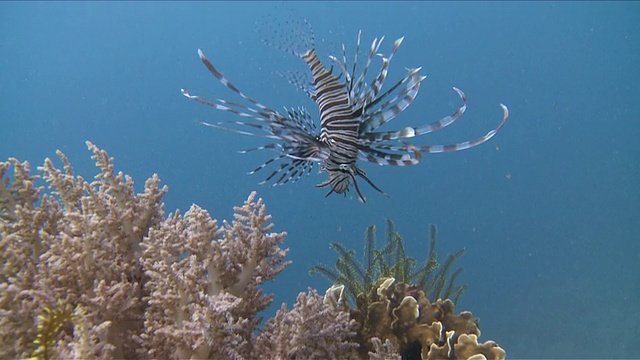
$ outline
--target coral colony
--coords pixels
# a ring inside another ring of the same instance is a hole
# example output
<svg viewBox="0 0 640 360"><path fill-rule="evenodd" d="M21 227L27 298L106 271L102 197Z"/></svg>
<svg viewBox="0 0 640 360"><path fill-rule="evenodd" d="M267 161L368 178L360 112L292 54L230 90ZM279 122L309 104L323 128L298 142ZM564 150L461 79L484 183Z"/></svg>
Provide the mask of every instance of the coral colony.
<svg viewBox="0 0 640 360"><path fill-rule="evenodd" d="M75 174L63 153L57 152L64 169L56 168L49 158L39 169L50 190L36 184L41 177L31 175L29 164L12 158L0 164L0 243L2 270L0 281L0 358L77 359L109 358L152 359L359 359L459 359L503 359L506 353L494 342L477 343L480 332L470 312L454 313L454 302L448 299L427 299L428 291L381 273L368 280L366 293L352 295L361 301L349 305L344 284L334 284L323 297L312 289L300 293L292 309L283 304L275 316L262 324L260 313L272 303L273 295L263 293L261 284L274 279L290 263L285 260L288 250L281 247L287 233L272 231L274 227L263 203L253 191L242 206L234 207L234 220L217 222L206 211L194 204L183 216L179 211L166 215L162 198L167 191L155 174L146 181L144 191L136 195L131 177L115 172L113 161L106 152L87 142L99 172L91 182ZM347 284L360 281L344 279Z"/></svg>

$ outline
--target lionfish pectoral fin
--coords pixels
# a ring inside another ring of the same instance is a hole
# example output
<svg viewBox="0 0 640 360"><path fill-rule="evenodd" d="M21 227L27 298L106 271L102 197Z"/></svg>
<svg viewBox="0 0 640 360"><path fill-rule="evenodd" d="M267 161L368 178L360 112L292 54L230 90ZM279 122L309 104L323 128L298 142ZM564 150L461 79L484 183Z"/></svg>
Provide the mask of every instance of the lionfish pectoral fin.
<svg viewBox="0 0 640 360"><path fill-rule="evenodd" d="M413 103L419 91L421 82L426 78L418 73L420 68L409 69L408 75L399 81L384 93L371 101L368 105L369 108L380 107L370 113L368 118L364 120L360 127L359 132L363 136L368 138L372 137L369 133L393 119ZM400 90L395 95L381 105L381 101L398 89ZM402 88L400 88L401 85L406 85Z"/></svg>
<svg viewBox="0 0 640 360"><path fill-rule="evenodd" d="M492 138L504 125L509 117L509 110L504 104L500 104L503 111L503 118L499 125L495 128L490 131L485 135L475 139L458 143L445 145L431 145L416 147L413 148L422 153L439 153L448 152L459 151L471 148L482 144L486 142Z"/></svg>
<svg viewBox="0 0 640 360"><path fill-rule="evenodd" d="M412 144L407 142L402 142L408 149L409 150L413 152L415 157L416 163L421 161L422 157L422 156L418 148Z"/></svg>
<svg viewBox="0 0 640 360"><path fill-rule="evenodd" d="M303 91L311 100L315 99L316 93L315 89L313 85L313 80L309 78L308 72L288 71L279 71L278 74L299 90Z"/></svg>

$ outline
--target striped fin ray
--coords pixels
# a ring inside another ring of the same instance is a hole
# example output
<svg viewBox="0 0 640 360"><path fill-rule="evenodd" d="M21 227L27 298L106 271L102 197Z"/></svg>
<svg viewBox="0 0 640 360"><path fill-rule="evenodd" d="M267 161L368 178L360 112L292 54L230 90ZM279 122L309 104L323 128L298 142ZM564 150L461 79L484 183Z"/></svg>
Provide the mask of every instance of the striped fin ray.
<svg viewBox="0 0 640 360"><path fill-rule="evenodd" d="M259 124L255 124L247 122L237 121L220 122L216 123L211 123L203 121L199 121L198 124L217 129L229 131L245 135L257 137L262 137L266 138L279 140L281 138L268 131L266 128ZM254 132L246 131L222 125L226 123L241 125L245 125L248 127L264 130L268 133L266 134L258 134Z"/></svg>
<svg viewBox="0 0 640 360"><path fill-rule="evenodd" d="M358 61L359 51L360 53L361 35L361 29L358 33L356 44L356 49L354 55L354 59L351 74L355 75ZM348 88L349 89L353 88L353 77L351 76L346 76L350 74L346 70L345 72L345 76L347 80ZM345 69L345 71L347 66L346 57L346 53L343 52L343 58Z"/></svg>
<svg viewBox="0 0 640 360"><path fill-rule="evenodd" d="M269 113L265 113L244 105L229 101L215 98L211 100L204 99L199 96L188 93L185 89L181 89L182 95L190 99L195 100L201 103L212 107L218 110L227 111L239 116L265 122L269 120L272 116L285 118L277 112ZM233 106L240 108L238 109L231 106Z"/></svg>
<svg viewBox="0 0 640 360"><path fill-rule="evenodd" d="M279 123L283 123L287 121L286 117L271 109L254 101L251 103L258 104L259 110L233 101L216 98L211 100L207 100L199 96L188 93L185 89L181 89L181 93L186 97L212 107L216 109L229 112L241 117L252 119L265 124L264 126L257 124L239 121L227 122L220 122L216 124L202 121L198 123L206 126L216 128L232 131L247 135L260 136L254 133L226 127L222 124L231 123L247 126L251 128L264 130L270 134L269 138L277 138L270 130ZM205 64L210 64L206 67L220 80L222 84L239 94L246 99L250 99L243 94L234 86L219 72L213 66L205 57L203 61L206 60ZM200 50L199 51L202 60L204 56Z"/></svg>
<svg viewBox="0 0 640 360"><path fill-rule="evenodd" d="M411 152L415 155L419 149L411 143L403 142L399 144L375 144L374 147L369 146L366 148L375 150L373 152L379 151L383 153L382 156L385 156L387 153L387 151L399 152L403 152L407 153Z"/></svg>
<svg viewBox="0 0 640 360"><path fill-rule="evenodd" d="M384 39L384 35L378 42L378 38L374 39L371 46L368 58L362 73L360 75L354 84L350 92L357 98L367 99L372 97L367 95L369 89L365 81L368 70L370 66L372 60L376 55Z"/></svg>
<svg viewBox="0 0 640 360"><path fill-rule="evenodd" d="M247 173L248 175L252 175L263 169L269 165L270 164L287 156L284 154L280 154L282 155L279 155L269 159L262 164ZM250 152L248 151L259 149L257 148L253 149L251 149L240 151L241 153L245 152L243 153ZM271 178L269 177L259 184L263 184L267 182Z"/></svg>
<svg viewBox="0 0 640 360"><path fill-rule="evenodd" d="M236 115L258 121L260 123L254 123L242 121L225 121L214 123L200 121L199 123L206 126L234 132L246 135L264 137L275 139L297 141L301 139L315 137L316 128L309 114L304 108L294 109L285 109L289 116L288 118L278 112L263 106L267 111L257 110L245 105L232 101L215 98L211 100L204 99L199 96L189 94L186 90L181 89L182 94L186 97L219 110L230 112ZM245 131L225 126L223 124L232 124L244 126L265 131L267 135L260 135L250 131Z"/></svg>
<svg viewBox="0 0 640 360"><path fill-rule="evenodd" d="M360 74L356 81L356 70L361 40L361 31L359 31L356 44L356 51L354 56L354 60L351 73L349 72L346 57L346 51L343 44L343 59L341 63L335 56L330 56L330 59L337 64L342 73L345 75L347 90L349 97L350 104L355 108L362 108L373 98L372 91L368 84L365 81L371 62L376 55L384 38L383 36L378 42L378 38L374 39L369 50L369 56L361 74Z"/></svg>
<svg viewBox="0 0 640 360"><path fill-rule="evenodd" d="M313 163L308 162L301 160L294 160L288 163L282 163L262 181L258 184L263 185L274 179L276 179L271 186L283 185L289 182L294 183L305 175L309 175L313 167ZM265 167L268 163L264 164L266 165L257 168L248 174L253 174ZM273 158L273 162L279 158ZM279 174L280 176L276 178Z"/></svg>
<svg viewBox="0 0 640 360"><path fill-rule="evenodd" d="M426 78L418 73L419 69L415 69L409 72L408 76L398 83L391 89L373 102L371 104L375 104L380 100L400 85L408 81L404 88L395 97L384 103L375 111L367 115L362 122L359 131L360 139L364 141L375 141L377 133L371 133L370 131L377 128L393 119L411 105L415 99L419 90L421 82Z"/></svg>
<svg viewBox="0 0 640 360"><path fill-rule="evenodd" d="M475 139L467 141L454 144L444 145L416 146L416 150L422 153L440 153L464 150L477 146L484 143L493 137L504 125L509 117L509 113L508 109L504 104L500 104L503 111L503 118L499 125L495 128L490 131L485 135Z"/></svg>
<svg viewBox="0 0 640 360"><path fill-rule="evenodd" d="M347 71L348 66L346 50L346 47L343 43L342 48L342 63L338 62L335 57L330 57L333 61L337 63L342 72L345 76L345 82L349 91L353 88L354 83L353 82L356 71L360 49L362 31L360 30L357 37L356 44L356 48L354 54L354 58L352 66L351 72ZM350 93L350 98L354 98L353 97Z"/></svg>
<svg viewBox="0 0 640 360"><path fill-rule="evenodd" d="M426 77L416 73L421 68L410 70L409 75L406 79L410 82L397 94L394 97L379 105L379 109L372 114L380 113L393 104L400 102L404 100L408 100L411 102L401 109L403 110L414 101L421 83ZM400 81L395 85L389 91L377 98L371 103L371 107L375 106L383 99L387 96L400 85L405 83L404 81ZM392 118L385 118L386 121L377 123L372 121L376 128L391 120Z"/></svg>
<svg viewBox="0 0 640 360"><path fill-rule="evenodd" d="M330 60L334 62L345 76L345 82L349 91L349 99L353 99L356 98L355 93L350 93L354 85L353 83L354 81L353 75L355 75L356 68L360 49L361 37L362 31L360 30L358 34L356 45L356 50L354 56L354 60L353 64L352 71L347 70L348 65L346 57L346 48L344 44L342 45L343 53L343 58L341 62L334 56L329 56Z"/></svg>
<svg viewBox="0 0 640 360"><path fill-rule="evenodd" d="M361 38L362 32L361 29L358 33L356 44L356 49L354 55L354 60L351 74L355 75L358 61L358 57L360 52ZM352 76L349 82L349 89L353 89L353 78ZM345 62L345 69L346 67L346 60Z"/></svg>
<svg viewBox="0 0 640 360"><path fill-rule="evenodd" d="M277 112L264 105L261 104L255 100L250 97L246 95L221 74L205 56L201 49L198 49L198 54L201 60L212 74L226 87L237 93L239 95L244 99L250 102L262 110L271 113L277 113Z"/></svg>
<svg viewBox="0 0 640 360"><path fill-rule="evenodd" d="M382 55L383 60L383 64L379 73L377 77L372 85L372 91L373 89L372 97L375 98L380 91L386 79L388 72L390 62L396 52L403 41L404 37L401 37L394 42L393 48L388 58L383 56Z"/></svg>
<svg viewBox="0 0 640 360"><path fill-rule="evenodd" d="M372 44L371 49L367 63L363 72L359 77L357 82L349 89L350 97L357 105L357 107L368 107L372 106L373 99L377 97L381 90L387 77L390 63L393 57L402 43L404 38L404 36L394 41L393 48L388 56L377 52L384 38L383 36L378 42L376 38ZM379 55L382 59L382 65L378 74L370 86L365 83L367 71L374 56ZM355 61L354 59L354 74L356 69L357 56ZM392 89L386 93L394 90ZM377 99L376 102L381 99Z"/></svg>
<svg viewBox="0 0 640 360"><path fill-rule="evenodd" d="M280 121L266 121L269 119L263 119L251 116L262 123L254 123L246 121L223 121L215 123L211 123L203 121L197 123L210 127L230 131L246 135L294 142L300 142L309 138L313 138L316 129L309 130L306 126L286 118L282 117L278 119ZM262 130L267 134L259 134L253 131L242 130L226 126L226 124L232 124L247 127L252 130Z"/></svg>
<svg viewBox="0 0 640 360"><path fill-rule="evenodd" d="M341 65L340 67L343 72L345 76L345 80L346 84L350 84L352 80L352 79L349 72L345 70L347 69L346 47L345 44L342 44L342 63L336 62Z"/></svg>
<svg viewBox="0 0 640 360"><path fill-rule="evenodd" d="M346 52L343 44L343 60L341 61L334 57L330 57L338 66L345 75L347 90L349 94L349 101L353 109L360 109L360 113L370 113L370 109L408 80L413 79L412 76L420 70L420 68L409 70L407 76L393 86L382 95L376 98L380 92L387 77L390 62L402 43L404 37L398 39L394 42L393 47L388 57L378 52L384 38L374 39L371 45L366 65L356 81L353 80L356 72L359 50L361 39L361 32L359 32L357 40L352 71L351 74L347 69ZM366 76L372 60L376 55L382 57L382 65L378 74L370 87L366 82ZM399 100L400 96L405 95L408 90L407 89L395 98L382 105L381 108L387 107L391 103ZM369 131L375 128L370 125L361 125L359 130L361 134L365 131ZM369 122L373 123L369 117L365 115L364 122ZM384 122L388 121L398 114L394 114L393 116L386 118ZM380 118L379 114L375 114L373 118ZM382 125L381 121L376 127ZM420 77L420 82L424 79ZM410 84L408 88L413 87Z"/></svg>
<svg viewBox="0 0 640 360"><path fill-rule="evenodd" d="M410 138L427 134L443 128L451 124L460 118L466 110L467 105L467 101L466 97L462 91L454 87L455 92L456 91L463 101L463 105L457 109L454 113L430 124L418 127L406 127L398 131L378 132L368 132L361 135L361 139L373 142ZM381 114L380 116L380 120L386 120L381 123L385 124L388 120L385 115Z"/></svg>
<svg viewBox="0 0 640 360"><path fill-rule="evenodd" d="M250 152L262 150L275 150L280 154L270 159L248 173L248 175L252 175L276 161L288 158L288 162L283 163L264 180L260 183L261 185L269 181L276 175L286 169L285 173L272 185L281 185L290 181L295 182L305 174L308 175L313 167L313 162L321 162L328 155L324 155L322 150L316 150L318 144L310 144L306 143L291 145L272 143L248 149L240 150L239 153L245 154ZM200 122L202 124L211 127L231 131L242 134L253 136L261 136L272 139L283 140L283 136L271 135L258 135L254 133L226 127L216 124ZM256 127L262 127L258 124L244 123L242 124Z"/></svg>
<svg viewBox="0 0 640 360"><path fill-rule="evenodd" d="M277 150L280 154L274 157L269 159L262 164L247 173L248 175L252 175L265 168L272 163L285 158L289 158L291 161L282 163L274 170L262 181L258 184L263 185L270 181L277 175L282 173L280 177L272 184L272 186L281 185L291 182L293 183L299 180L303 175L309 175L313 167L314 162L299 158L295 158L295 152L293 148L285 149L279 144L269 144L249 149L241 150L240 153L247 153L252 151L270 149Z"/></svg>
<svg viewBox="0 0 640 360"><path fill-rule="evenodd" d="M308 112L303 106L298 108L293 108L285 109L288 114L290 119L294 122L304 131L312 135L317 135L317 129L316 125L311 116Z"/></svg>
<svg viewBox="0 0 640 360"><path fill-rule="evenodd" d="M441 153L465 150L482 144L486 142L494 136L504 125L507 121L509 116L509 110L504 104L500 104L503 111L503 118L499 125L484 135L475 139L458 143L443 145L432 145L416 146L406 143L402 145L394 144L375 144L375 148L379 150L384 150L397 152L428 153ZM367 150L360 150L375 154L376 150L369 147ZM381 163L362 158L362 160L366 160L372 162ZM382 157L386 156L387 152L383 152ZM383 165L398 165L396 164L380 164ZM369 150L374 150L370 152Z"/></svg>
<svg viewBox="0 0 640 360"><path fill-rule="evenodd" d="M329 55L329 59L332 60L339 69L345 76L346 85L350 83L352 79L351 75L346 68L346 64L338 60L335 56L331 55Z"/></svg>
<svg viewBox="0 0 640 360"><path fill-rule="evenodd" d="M278 150L276 149L282 150L281 144L271 143L269 144L268 144L252 148L237 151L240 152L238 153L244 154L255 151L264 150ZM284 153L282 156L286 156Z"/></svg>
<svg viewBox="0 0 640 360"><path fill-rule="evenodd" d="M306 174L308 175L313 167L313 163L324 161L329 155L328 149L316 139L317 131L310 115L303 107L285 109L286 115L280 113L246 95L228 80L205 56L202 51L198 50L200 58L207 68L224 86L237 94L252 105L246 105L238 102L216 98L209 100L204 99L199 96L189 94L186 90L181 89L182 94L186 97L220 110L232 113L249 120L245 121L223 121L215 123L200 121L199 123L206 126L252 136L267 138L280 141L280 143L272 143L241 151L243 153L259 150L272 150L279 153L248 173L253 174L271 164L278 161L282 161L276 168L262 183L275 179L274 186L296 181Z"/></svg>
<svg viewBox="0 0 640 360"><path fill-rule="evenodd" d="M411 151L411 153L400 154L383 151L379 149L370 147L362 148L358 158L361 160L381 165L402 166L414 165L418 164L421 159L420 153L409 149L407 145L403 147L396 147L388 149L396 152L402 151L407 152Z"/></svg>
<svg viewBox="0 0 640 360"><path fill-rule="evenodd" d="M286 158L293 159L288 163L283 163L264 180L260 184L262 185L266 183L276 175L286 169L287 171L280 177L278 181L274 182L273 186L283 184L290 181L295 182L300 179L304 174L309 175L313 167L313 162L299 158L295 158L292 148L288 149L284 149L280 144L273 143L239 151L239 153L246 153L261 150L275 150L281 154L269 159L262 164L247 173L248 175L252 175L263 169L273 162ZM291 176L286 177L287 173Z"/></svg>

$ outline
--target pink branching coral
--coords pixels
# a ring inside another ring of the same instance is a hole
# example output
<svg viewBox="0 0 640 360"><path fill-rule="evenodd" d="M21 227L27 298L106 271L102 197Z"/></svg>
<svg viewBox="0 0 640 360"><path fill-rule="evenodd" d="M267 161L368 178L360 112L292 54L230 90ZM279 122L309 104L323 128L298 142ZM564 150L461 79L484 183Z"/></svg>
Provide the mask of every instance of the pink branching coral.
<svg viewBox="0 0 640 360"><path fill-rule="evenodd" d="M279 247L287 233L275 233L263 202L252 193L242 207L235 207L234 221L219 224L206 211L195 205L182 216L178 211L165 219L162 197L167 190L155 175L148 179L143 192L136 195L131 177L115 172L113 162L106 152L87 142L100 172L91 183L75 175L66 157L58 151L64 169L57 169L49 158L40 169L51 192L35 185L40 177L30 175L30 164L13 159L0 163L0 349L0 358L275 358L284 354L338 354L353 345L348 340L353 325L347 312L322 303L315 292L301 295L293 310L268 321L265 330L259 329L259 313L271 304L274 296L263 294L260 285L272 279L288 265L284 258L288 251ZM288 331L299 331L293 341L286 335ZM315 321L310 327L306 320Z"/></svg>
<svg viewBox="0 0 640 360"><path fill-rule="evenodd" d="M64 154L57 152L65 170L57 169L51 160L46 159L44 166L39 168L52 193L41 195L44 188L34 186L35 177L27 176L29 165L12 159L8 162L14 165L14 181L10 184L7 177L3 178L5 214L0 230L3 267L2 291L0 295L0 306L7 315L0 327L3 342L18 338L18 344L1 344L0 357L7 358L25 357L35 352L33 341L37 332L38 316L49 310L55 310L62 304L71 305L78 310L77 325L71 337L70 332L58 334L57 349L48 349L42 356L125 357L133 355L138 345L132 339L142 331L144 310L142 282L143 270L139 261L141 253L140 244L150 228L159 225L164 219L161 199L167 188L159 186L159 179L155 174L146 182L144 192L135 195L132 178L114 172L113 163L105 151L100 150L91 143L87 144L100 171L93 182L87 182L80 176L75 176L70 164ZM78 344L84 338L86 347ZM2 168L9 169L5 162Z"/></svg>
<svg viewBox="0 0 640 360"><path fill-rule="evenodd" d="M262 358L266 360L274 358L281 359L329 359L348 358L347 354L352 354L358 344L343 339L352 339L355 335L354 329L355 321L350 319L349 312L343 311L344 307L338 304L337 300L328 293L324 298L314 290L309 290L308 294L300 293L293 309L289 311L284 303L276 316L268 321L264 330L257 339L258 346L268 350Z"/></svg>
<svg viewBox="0 0 640 360"><path fill-rule="evenodd" d="M249 196L243 207L235 207L235 220L230 224L225 221L221 229L206 211L195 205L182 217L178 211L157 229L152 229L142 244L144 251L143 262L150 279L147 284L149 306L145 314L145 330L142 336L148 346L148 355L152 358L216 358L249 357L260 349L253 349L253 337L259 321L257 314L272 303L272 296L264 296L258 287L263 281L271 280L289 264L282 260L288 251L278 248L287 233L269 233L274 224L267 224L270 218L261 199L255 202L255 192Z"/></svg>

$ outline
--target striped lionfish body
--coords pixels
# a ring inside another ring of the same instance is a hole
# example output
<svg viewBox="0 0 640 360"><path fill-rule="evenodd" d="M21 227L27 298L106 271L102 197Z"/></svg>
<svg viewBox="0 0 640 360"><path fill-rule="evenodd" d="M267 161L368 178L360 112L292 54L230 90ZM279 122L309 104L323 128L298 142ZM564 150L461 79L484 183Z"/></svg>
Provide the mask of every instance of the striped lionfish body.
<svg viewBox="0 0 640 360"><path fill-rule="evenodd" d="M287 114L282 114L248 97L224 77L199 50L200 58L212 74L225 86L238 94L250 105L220 99L206 100L182 90L183 95L218 109L233 113L249 120L212 123L200 122L207 126L229 130L249 135L260 136L256 131L261 130L266 133L261 135L277 142L241 152L265 149L275 150L278 154L249 173L252 174L275 162L281 163L262 183L275 179L274 186L297 181L305 174L309 174L314 163L318 163L321 171L328 173L328 179L315 186L330 187L327 196L332 193L345 194L353 184L360 201L366 201L358 185L358 178L362 178L380 193L386 194L372 182L358 165L358 160L383 165L403 166L418 164L423 153L438 153L464 150L481 144L492 138L508 119L508 108L502 104L503 118L498 126L479 138L455 144L414 146L404 140L430 133L450 125L462 116L466 109L466 97L460 89L453 88L463 101L462 105L452 114L429 124L417 127L408 127L395 131L378 131L378 128L392 120L407 108L417 96L421 83L426 77L418 73L422 68L409 69L404 77L382 93L391 60L404 38L396 40L388 56L378 52L385 37L373 39L365 65L360 73L356 72L362 32L358 33L355 56L350 70L347 61L344 44L342 60L330 55L331 62L339 71L338 77L320 61L313 44L313 34L307 21L302 24L308 27L308 36L298 47L288 41L284 44L272 44L305 60L313 79L307 79L308 75L289 72L281 73L288 81L308 94L318 107L320 118L320 129L318 133L310 114L303 108L285 110ZM369 85L366 78L371 63L376 56L382 58L382 66ZM239 125L251 130L243 130L229 127L225 124Z"/></svg>
<svg viewBox="0 0 640 360"><path fill-rule="evenodd" d="M340 194L347 192L352 181L360 199L365 201L357 184L357 176L362 177L379 190L366 176L363 170L358 167L356 163L359 151L359 131L361 118L357 115L358 111L349 100L347 89L331 72L322 65L314 49L311 49L302 56L312 72L314 88L313 100L319 105L321 125L319 140L329 148L329 155L322 165L323 169L328 173L329 179L317 185L318 187L330 186L331 189L327 195L333 192Z"/></svg>

